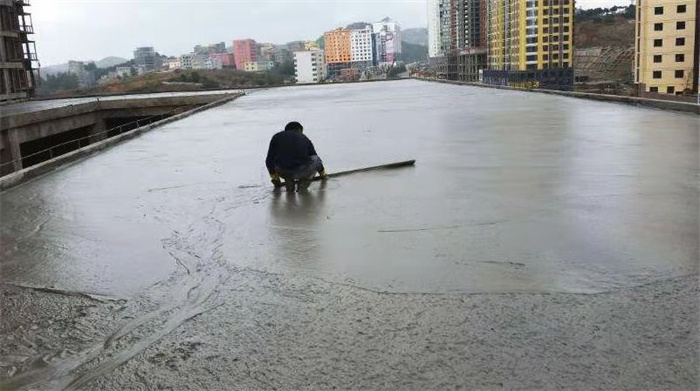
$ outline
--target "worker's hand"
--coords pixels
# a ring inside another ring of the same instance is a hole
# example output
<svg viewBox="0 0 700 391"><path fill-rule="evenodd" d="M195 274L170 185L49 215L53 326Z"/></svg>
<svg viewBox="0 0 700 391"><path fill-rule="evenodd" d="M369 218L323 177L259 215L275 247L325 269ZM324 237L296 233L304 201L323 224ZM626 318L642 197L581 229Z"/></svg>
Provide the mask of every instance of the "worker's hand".
<svg viewBox="0 0 700 391"><path fill-rule="evenodd" d="M324 181L328 179L328 176L324 169L324 171L319 172L319 178L320 176L321 180L325 180Z"/></svg>
<svg viewBox="0 0 700 391"><path fill-rule="evenodd" d="M270 175L271 181L275 188L279 188L282 187L282 184L278 173L274 173Z"/></svg>

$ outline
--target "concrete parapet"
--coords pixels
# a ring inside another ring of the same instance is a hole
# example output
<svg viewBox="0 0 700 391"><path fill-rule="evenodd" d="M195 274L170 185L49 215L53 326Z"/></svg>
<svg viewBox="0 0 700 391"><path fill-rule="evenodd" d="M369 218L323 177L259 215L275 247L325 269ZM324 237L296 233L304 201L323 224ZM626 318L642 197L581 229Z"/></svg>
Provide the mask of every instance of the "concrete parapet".
<svg viewBox="0 0 700 391"><path fill-rule="evenodd" d="M60 168L76 162L95 154L100 151L107 149L126 140L131 139L143 133L164 125L190 116L200 112L229 102L243 95L243 93L237 93L228 95L222 99L220 94L217 96L221 99L172 116L148 125L142 126L127 132L86 146L30 167L15 172L2 177L0 177L0 191L3 191Z"/></svg>
<svg viewBox="0 0 700 391"><path fill-rule="evenodd" d="M659 109L684 112L696 114L700 114L700 105L692 103L666 100L601 94L537 89L527 89L514 87L493 85L469 82L464 82L440 79L424 78L415 77L416 80L449 84L471 86L485 88L491 88L508 90L540 93L557 95L583 99L621 103Z"/></svg>

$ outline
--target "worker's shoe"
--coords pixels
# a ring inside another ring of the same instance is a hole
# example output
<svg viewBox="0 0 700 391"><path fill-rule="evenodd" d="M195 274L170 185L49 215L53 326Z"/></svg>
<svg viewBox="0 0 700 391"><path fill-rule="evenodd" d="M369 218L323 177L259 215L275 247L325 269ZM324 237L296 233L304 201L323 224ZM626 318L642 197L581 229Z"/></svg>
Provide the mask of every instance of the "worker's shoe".
<svg viewBox="0 0 700 391"><path fill-rule="evenodd" d="M311 183L311 179L301 179L299 181L297 190L298 192L307 191Z"/></svg>
<svg viewBox="0 0 700 391"><path fill-rule="evenodd" d="M284 186L285 186L287 192L294 192L295 190L295 181L293 180L285 180Z"/></svg>

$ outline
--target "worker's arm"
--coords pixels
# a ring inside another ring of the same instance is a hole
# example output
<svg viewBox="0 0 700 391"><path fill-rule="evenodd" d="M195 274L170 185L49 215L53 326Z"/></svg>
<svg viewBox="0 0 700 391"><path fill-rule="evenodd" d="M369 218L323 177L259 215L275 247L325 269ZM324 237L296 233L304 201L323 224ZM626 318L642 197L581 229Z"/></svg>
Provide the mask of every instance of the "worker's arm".
<svg viewBox="0 0 700 391"><path fill-rule="evenodd" d="M277 144L276 137L273 136L270 142L266 159L265 163L269 173L272 175L276 173L276 150Z"/></svg>

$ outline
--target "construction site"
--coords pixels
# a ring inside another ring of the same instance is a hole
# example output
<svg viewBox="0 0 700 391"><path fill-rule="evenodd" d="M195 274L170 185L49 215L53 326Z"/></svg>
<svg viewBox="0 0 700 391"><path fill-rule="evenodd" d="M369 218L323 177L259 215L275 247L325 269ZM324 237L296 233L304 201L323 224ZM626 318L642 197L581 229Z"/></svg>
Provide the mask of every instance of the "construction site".
<svg viewBox="0 0 700 391"><path fill-rule="evenodd" d="M25 9L30 5L28 0L0 0L0 104L21 100L25 100L33 96L36 86L36 77L35 72L38 61L35 42L30 38L34 32L31 14Z"/></svg>
<svg viewBox="0 0 700 391"><path fill-rule="evenodd" d="M635 95L633 71L634 47L596 47L576 49L574 60L574 79L576 91L618 95Z"/></svg>
<svg viewBox="0 0 700 391"><path fill-rule="evenodd" d="M0 196L0 390L420 390L445 389L506 390L688 390L700 388L700 347L698 183L698 104L630 96L634 50L622 44L574 49L564 37L573 3L556 0L560 42L534 60L507 55L505 33L496 36L505 51L494 57L486 50L485 10L500 7L533 23L539 11L554 12L554 0L439 0L442 54L410 72L421 79L91 96L44 100L32 98L38 66L28 0L1 0ZM359 69L340 71L338 76L354 81L363 77ZM390 76L393 65L375 71ZM489 63L503 66L486 74ZM283 158L301 163L281 165Z"/></svg>

